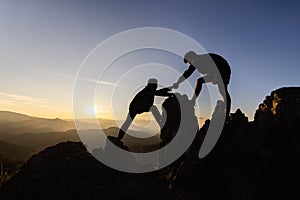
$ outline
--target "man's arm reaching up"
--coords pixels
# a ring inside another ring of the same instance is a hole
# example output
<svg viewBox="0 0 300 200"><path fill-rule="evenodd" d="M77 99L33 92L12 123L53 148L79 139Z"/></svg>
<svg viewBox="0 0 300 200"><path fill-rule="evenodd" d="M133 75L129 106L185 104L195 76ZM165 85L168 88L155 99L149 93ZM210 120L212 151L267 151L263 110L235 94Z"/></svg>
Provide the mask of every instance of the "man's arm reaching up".
<svg viewBox="0 0 300 200"><path fill-rule="evenodd" d="M182 76L180 76L176 83L173 84L172 88L176 89L178 88L180 83L181 83L186 79L191 76L191 74L195 71L195 67L191 65L190 65L188 69L184 72Z"/></svg>

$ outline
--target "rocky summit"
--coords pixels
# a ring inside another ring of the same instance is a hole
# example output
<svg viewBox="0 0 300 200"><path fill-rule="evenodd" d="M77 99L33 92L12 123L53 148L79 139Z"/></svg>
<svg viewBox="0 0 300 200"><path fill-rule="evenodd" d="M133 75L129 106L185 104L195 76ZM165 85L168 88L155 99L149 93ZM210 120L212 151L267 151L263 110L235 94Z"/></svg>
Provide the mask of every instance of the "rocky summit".
<svg viewBox="0 0 300 200"><path fill-rule="evenodd" d="M272 92L259 106L253 122L249 122L247 118L240 109L231 114L223 129L221 136L213 149L206 157L199 159L198 154L209 126L214 121L214 116L203 125L198 131L192 144L182 157L169 166L154 172L142 174L133 174L120 172L112 169L99 162L88 152L83 144L79 142L65 142L46 149L31 158L20 170L15 176L0 188L0 199L80 199L84 200L103 199L235 199L239 200L266 199L300 199L299 183L300 177L300 127L299 123L300 109L300 87L292 88L281 88ZM171 115L175 119L167 118L167 126L163 131L163 138L166 144L173 139L166 134L173 131L172 123L182 116L194 119L194 112L189 112L182 115ZM171 107L177 105L176 100L168 99L164 105L166 112L175 110Z"/></svg>

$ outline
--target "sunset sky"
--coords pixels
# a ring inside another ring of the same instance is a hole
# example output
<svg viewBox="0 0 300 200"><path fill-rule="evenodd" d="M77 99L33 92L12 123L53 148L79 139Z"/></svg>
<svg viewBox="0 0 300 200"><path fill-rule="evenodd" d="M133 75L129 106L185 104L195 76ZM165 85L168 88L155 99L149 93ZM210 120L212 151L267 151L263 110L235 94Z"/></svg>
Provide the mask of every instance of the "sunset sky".
<svg viewBox="0 0 300 200"><path fill-rule="evenodd" d="M300 1L274 1L242 0L216 1L212 0L202 1L104 1L30 0L0 0L0 65L1 69L0 78L0 110L7 110L35 116L72 119L72 96L75 77L82 62L92 49L104 40L113 35L129 29L143 27L162 27L172 29L183 33L194 39L208 51L220 54L231 64L232 74L229 89L232 100L232 112L239 108L251 119L259 105L267 94L273 90L284 86L300 86L299 76L300 72L299 62L300 42ZM86 110L87 114L97 106L97 116L104 118L112 118L110 105L100 94L99 105L87 105ZM172 59L170 63L178 72L183 72L187 66L178 58L165 55L164 59ZM200 117L208 117L210 111L205 109L207 93L204 87L200 109ZM129 80L123 80L122 86L131 94L137 91ZM128 108L120 105L117 112L120 119L124 118ZM158 63L162 61L156 52L150 52L151 58L149 62L156 58ZM108 81L104 84L108 91L114 86L115 82ZM195 73L189 82L193 85L195 78L201 75ZM128 104L129 99L123 99L124 105ZM178 77L174 76L168 79L176 81Z"/></svg>

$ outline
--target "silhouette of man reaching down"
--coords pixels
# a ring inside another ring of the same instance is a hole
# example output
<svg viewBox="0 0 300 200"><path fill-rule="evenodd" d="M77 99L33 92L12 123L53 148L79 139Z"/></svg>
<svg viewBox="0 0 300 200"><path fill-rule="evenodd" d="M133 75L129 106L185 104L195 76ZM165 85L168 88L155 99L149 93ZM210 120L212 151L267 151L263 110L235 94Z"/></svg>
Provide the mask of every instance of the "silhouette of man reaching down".
<svg viewBox="0 0 300 200"><path fill-rule="evenodd" d="M162 125L162 118L156 106L153 105L155 96L169 96L173 94L167 92L171 90L167 88L165 88L160 90L156 90L157 88L158 83L157 79L152 78L148 80L147 86L136 95L131 102L129 106L129 112L126 119L121 128L119 131L118 137L118 141L121 141L137 114L140 114L146 112L152 112L153 116L161 128Z"/></svg>
<svg viewBox="0 0 300 200"><path fill-rule="evenodd" d="M198 79L195 87L194 94L192 100L195 104L196 99L200 93L202 88L202 83L210 83L218 85L219 91L223 98L224 102L226 97L227 106L226 107L226 118L228 118L230 112L231 102L231 98L228 92L228 86L230 79L231 71L230 66L224 58L219 55L211 53L199 55L192 51L190 51L184 55L184 63L188 63L189 65L188 69L180 76L177 82L173 84L172 88L177 89L182 82L189 77L190 77L193 72L197 69L198 72L204 75Z"/></svg>

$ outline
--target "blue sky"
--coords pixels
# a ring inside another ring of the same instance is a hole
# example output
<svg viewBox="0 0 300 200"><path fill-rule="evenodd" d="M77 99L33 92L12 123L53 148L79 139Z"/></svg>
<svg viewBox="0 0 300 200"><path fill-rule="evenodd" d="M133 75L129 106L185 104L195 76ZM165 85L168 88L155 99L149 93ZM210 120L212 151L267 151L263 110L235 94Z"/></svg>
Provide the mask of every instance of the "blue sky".
<svg viewBox="0 0 300 200"><path fill-rule="evenodd" d="M298 57L299 52L300 18L298 1L242 1L235 0L223 1L90 1L67 1L63 0L43 1L32 0L22 1L0 0L0 64L1 68L0 79L0 105L2 110L10 110L39 116L68 118L72 116L72 94L75 75L82 61L93 48L102 41L114 34L133 28L152 26L172 29L183 33L193 38L203 46L207 51L217 53L225 57L232 67L232 75L229 88L232 98L232 111L241 108L251 119L260 102L273 90L285 86L299 86L300 82L298 78L300 73ZM183 71L185 66L182 62L178 64L177 70Z"/></svg>

